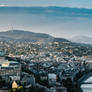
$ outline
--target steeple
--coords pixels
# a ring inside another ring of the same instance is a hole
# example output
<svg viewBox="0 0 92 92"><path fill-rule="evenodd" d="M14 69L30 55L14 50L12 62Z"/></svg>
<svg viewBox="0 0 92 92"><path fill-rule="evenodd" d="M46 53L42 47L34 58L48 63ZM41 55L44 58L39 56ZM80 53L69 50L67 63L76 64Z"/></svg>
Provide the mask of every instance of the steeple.
<svg viewBox="0 0 92 92"><path fill-rule="evenodd" d="M15 82L17 81L13 81L12 86L13 89L17 89L18 87L17 83Z"/></svg>

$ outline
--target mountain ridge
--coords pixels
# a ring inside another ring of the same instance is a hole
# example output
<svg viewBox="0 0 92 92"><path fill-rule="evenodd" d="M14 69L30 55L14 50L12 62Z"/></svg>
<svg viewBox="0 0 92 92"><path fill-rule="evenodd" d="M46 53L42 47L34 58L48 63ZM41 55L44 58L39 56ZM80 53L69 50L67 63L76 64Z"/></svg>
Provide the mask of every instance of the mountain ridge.
<svg viewBox="0 0 92 92"><path fill-rule="evenodd" d="M92 37L85 36L81 35L82 36L76 36L69 39L70 41L78 43L91 44L92 44Z"/></svg>
<svg viewBox="0 0 92 92"><path fill-rule="evenodd" d="M48 34L42 33L37 33L28 31L20 30L8 30L10 31L0 32L0 40L4 40L8 41L13 40L13 41L26 42L24 41L29 42L38 42L45 43L57 41L58 42L70 42L66 39L62 38L57 38L52 36Z"/></svg>

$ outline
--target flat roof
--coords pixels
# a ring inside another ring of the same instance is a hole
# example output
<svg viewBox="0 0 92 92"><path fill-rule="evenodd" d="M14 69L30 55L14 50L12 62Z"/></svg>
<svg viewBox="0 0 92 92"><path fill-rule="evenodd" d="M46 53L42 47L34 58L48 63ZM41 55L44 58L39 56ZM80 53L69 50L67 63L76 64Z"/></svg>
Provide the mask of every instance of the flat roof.
<svg viewBox="0 0 92 92"><path fill-rule="evenodd" d="M0 64L2 64L6 62L10 62L7 60L6 61L4 57L0 57Z"/></svg>

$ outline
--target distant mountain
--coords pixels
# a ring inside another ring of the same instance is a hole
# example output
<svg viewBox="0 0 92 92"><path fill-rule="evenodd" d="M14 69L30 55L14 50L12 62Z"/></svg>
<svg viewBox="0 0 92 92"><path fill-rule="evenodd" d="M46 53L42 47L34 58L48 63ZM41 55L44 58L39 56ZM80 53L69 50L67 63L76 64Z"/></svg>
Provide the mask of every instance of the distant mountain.
<svg viewBox="0 0 92 92"><path fill-rule="evenodd" d="M69 40L62 38L54 38L54 42L71 42Z"/></svg>
<svg viewBox="0 0 92 92"><path fill-rule="evenodd" d="M69 41L63 38L55 38L52 36L47 34L41 33L36 33L27 31L19 30L12 30L14 31L9 30L11 31L1 32L0 33L0 40L3 40L10 41L10 40L22 42L37 42L46 43L55 41L60 42L67 42Z"/></svg>
<svg viewBox="0 0 92 92"><path fill-rule="evenodd" d="M73 42L80 43L88 44L92 44L92 37L82 36L76 36L69 39L69 40Z"/></svg>
<svg viewBox="0 0 92 92"><path fill-rule="evenodd" d="M56 6L54 6L52 7L52 6L49 6L49 7L10 7L8 6L8 7L0 7L0 24L1 26L0 26L0 29L4 30L11 27L13 25L14 28L23 28L23 29L26 29L27 26L27 29L31 30L32 29L33 31L39 30L41 32L45 33L46 31L47 33L52 33L53 35L56 34L56 36L66 36L67 37L68 36L70 36L74 32L75 34L77 34L77 35L80 34L80 32L83 33L84 36L86 33L90 33L90 29L92 29L91 23L92 24L92 9L83 9L84 8L56 7ZM59 35L58 33L60 33ZM54 34L53 33L54 32ZM61 29L61 30L60 29ZM63 29L63 30L62 29ZM0 30L1 31L1 30ZM62 30L62 31L61 31ZM63 33L63 34L62 34Z"/></svg>
<svg viewBox="0 0 92 92"><path fill-rule="evenodd" d="M15 41L26 42L24 41L29 42L43 42L41 43L46 42L53 41L54 37L51 36L47 34L40 33L36 33L27 31L19 30L12 30L14 31L9 30L11 31L1 32L0 33L0 40L7 40L5 41L14 40Z"/></svg>

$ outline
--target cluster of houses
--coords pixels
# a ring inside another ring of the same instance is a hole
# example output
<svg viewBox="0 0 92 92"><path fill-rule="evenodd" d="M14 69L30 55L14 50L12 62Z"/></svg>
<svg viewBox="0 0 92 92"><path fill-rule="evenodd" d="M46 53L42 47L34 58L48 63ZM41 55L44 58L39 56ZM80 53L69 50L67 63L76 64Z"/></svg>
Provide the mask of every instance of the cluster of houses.
<svg viewBox="0 0 92 92"><path fill-rule="evenodd" d="M24 87L22 88L27 90L23 91L25 92L29 92L33 91L30 89L38 90L39 89L45 90L41 92L68 92L64 82L64 80L70 79L72 83L74 83L76 76L79 72L82 72L86 70L87 68L88 70L92 69L91 56L77 56L74 54L73 53L73 48L76 52L77 54L78 50L78 49L73 47L69 45L64 45L69 43L66 43L60 44L57 42L55 42L44 46L39 44L33 44L29 43L25 44L21 43L15 43L15 47L11 47L11 44L14 45L11 43L7 44L4 43L6 47L5 49L6 55L5 54L5 53L1 51L0 54L0 76L2 80L0 80L0 81L5 80L5 84L9 84L9 88L7 85L1 86L2 89L17 88L20 86ZM89 49L88 51L90 51ZM3 49L3 46L2 47Z"/></svg>

